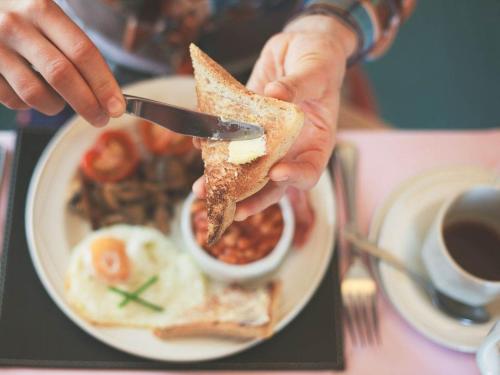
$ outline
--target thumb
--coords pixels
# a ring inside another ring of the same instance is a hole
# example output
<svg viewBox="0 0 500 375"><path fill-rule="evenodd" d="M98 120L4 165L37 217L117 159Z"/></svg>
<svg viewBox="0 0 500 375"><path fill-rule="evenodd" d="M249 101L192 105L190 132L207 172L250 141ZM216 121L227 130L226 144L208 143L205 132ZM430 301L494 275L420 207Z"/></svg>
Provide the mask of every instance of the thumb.
<svg viewBox="0 0 500 375"><path fill-rule="evenodd" d="M265 86L264 95L287 101L297 103L308 100L320 99L324 94L328 84L327 79L325 79L325 72L327 68L318 53L308 53L300 57L294 62L288 72L282 77L274 81L270 82Z"/></svg>

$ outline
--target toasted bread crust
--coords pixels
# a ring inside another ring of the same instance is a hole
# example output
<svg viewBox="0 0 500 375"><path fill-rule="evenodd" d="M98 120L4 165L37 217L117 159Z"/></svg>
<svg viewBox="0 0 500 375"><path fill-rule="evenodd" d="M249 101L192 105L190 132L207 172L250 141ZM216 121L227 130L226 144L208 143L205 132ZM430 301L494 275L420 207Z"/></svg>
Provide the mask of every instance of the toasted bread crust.
<svg viewBox="0 0 500 375"><path fill-rule="evenodd" d="M268 308L269 320L267 323L260 325L248 325L243 323L214 321L208 322L195 322L175 325L159 329L154 330L155 335L164 339L177 337L200 336L212 336L229 337L242 339L261 338L266 338L271 336L274 332L274 327L276 323L279 298L281 291L281 283L275 281L270 283L267 287L270 298L270 303Z"/></svg>
<svg viewBox="0 0 500 375"><path fill-rule="evenodd" d="M205 165L205 176L207 188L208 232L208 244L215 243L234 219L236 203L254 194L267 184L269 169L285 155L294 142L302 127L305 115L294 104L255 94L247 89L192 43L190 49L195 75L199 111L263 126L266 134L266 154L250 163L240 165L228 163L228 142L220 141L202 141L202 155Z"/></svg>

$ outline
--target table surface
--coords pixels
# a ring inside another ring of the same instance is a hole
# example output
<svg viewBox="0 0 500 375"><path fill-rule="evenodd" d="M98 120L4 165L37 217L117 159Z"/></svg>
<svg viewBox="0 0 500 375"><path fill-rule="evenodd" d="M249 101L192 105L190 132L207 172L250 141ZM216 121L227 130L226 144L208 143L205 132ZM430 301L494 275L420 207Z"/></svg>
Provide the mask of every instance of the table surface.
<svg viewBox="0 0 500 375"><path fill-rule="evenodd" d="M432 168L461 165L472 165L486 167L500 172L500 129L479 131L398 131L394 130L380 131L347 131L339 134L339 140L349 140L358 146L360 155L359 174L359 217L362 230L366 233L373 213L395 187L406 179ZM364 348L353 347L347 337L346 344L346 374L444 374L479 374L474 355L455 352L437 345L422 336L400 317L384 297L380 295L380 324L382 345ZM0 369L1 373L21 375L30 373L45 374L60 374L70 372L81 375L91 374L111 374L119 371L61 370L37 370L18 368ZM4 226L8 177L2 185L0 205L0 226ZM11 132L0 132L0 144L12 151L14 147L15 135ZM126 374L134 375L148 373L143 371L131 371ZM318 372L293 372L293 374L318 374ZM169 372L169 374L179 374L179 372ZM0 234L0 241L3 236L3 230ZM284 374L287 372L276 372L276 374ZM241 372L248 375L252 372Z"/></svg>

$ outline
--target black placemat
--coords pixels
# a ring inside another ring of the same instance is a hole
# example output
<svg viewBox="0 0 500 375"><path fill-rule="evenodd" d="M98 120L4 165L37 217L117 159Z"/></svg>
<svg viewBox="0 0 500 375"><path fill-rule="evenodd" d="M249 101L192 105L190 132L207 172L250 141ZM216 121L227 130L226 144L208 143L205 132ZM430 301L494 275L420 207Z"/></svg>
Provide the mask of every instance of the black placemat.
<svg viewBox="0 0 500 375"><path fill-rule="evenodd" d="M147 360L120 352L98 341L83 331L68 319L51 300L37 276L30 258L25 235L24 214L27 189L37 160L53 133L45 129L27 129L19 131L14 161L4 247L0 272L0 366L42 367L141 369L162 369L245 370L312 369L316 370L333 369L339 370L344 368L342 332L340 321L340 302L339 283L336 270L338 263L336 256L318 291L302 313L282 331L269 340L247 351L220 360L185 364Z"/></svg>

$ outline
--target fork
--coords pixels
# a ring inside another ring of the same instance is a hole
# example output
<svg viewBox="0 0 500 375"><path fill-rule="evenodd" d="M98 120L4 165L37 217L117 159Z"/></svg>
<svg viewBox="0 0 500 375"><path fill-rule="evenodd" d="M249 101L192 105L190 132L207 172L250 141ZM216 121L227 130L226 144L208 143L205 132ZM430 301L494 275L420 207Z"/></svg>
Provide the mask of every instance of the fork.
<svg viewBox="0 0 500 375"><path fill-rule="evenodd" d="M1 189L4 179L4 177L6 173L7 151L4 147L0 145L0 189Z"/></svg>
<svg viewBox="0 0 500 375"><path fill-rule="evenodd" d="M378 315L377 308L377 286L366 265L355 247L345 242L352 261L341 283L341 291L343 303L343 311L346 323L346 327L352 341L355 346L375 345L380 343ZM352 231L357 231L356 195L356 175L358 158L356 146L349 143L341 143L336 146L334 161L335 174L339 181L339 188L343 203L347 226Z"/></svg>

